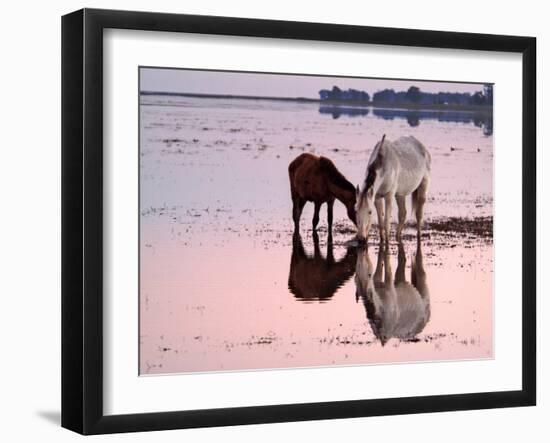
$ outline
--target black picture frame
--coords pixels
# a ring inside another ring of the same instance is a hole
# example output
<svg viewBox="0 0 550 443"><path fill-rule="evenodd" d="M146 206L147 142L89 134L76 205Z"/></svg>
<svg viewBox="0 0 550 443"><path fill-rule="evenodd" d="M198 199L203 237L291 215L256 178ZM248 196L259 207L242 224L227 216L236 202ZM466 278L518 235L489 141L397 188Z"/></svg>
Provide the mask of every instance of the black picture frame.
<svg viewBox="0 0 550 443"><path fill-rule="evenodd" d="M63 16L62 21L62 426L83 434L95 434L340 418L525 406L536 405L536 38L526 37L416 30L222 17L85 9ZM103 270L103 77L103 31L108 28L309 40L508 52L521 54L523 67L522 174L523 191L522 213L522 389L514 391L466 393L462 394L262 406L121 415L105 415L103 411Z"/></svg>

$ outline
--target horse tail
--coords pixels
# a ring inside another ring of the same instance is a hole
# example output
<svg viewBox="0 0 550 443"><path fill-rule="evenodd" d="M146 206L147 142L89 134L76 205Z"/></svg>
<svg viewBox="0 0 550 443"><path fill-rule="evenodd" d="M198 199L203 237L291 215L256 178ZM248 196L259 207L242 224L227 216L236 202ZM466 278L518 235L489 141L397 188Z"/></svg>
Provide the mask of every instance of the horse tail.
<svg viewBox="0 0 550 443"><path fill-rule="evenodd" d="M295 174L297 170L302 164L305 159L304 154L302 154L296 158L290 163L288 167L289 179L292 197L294 198L296 192L295 188L294 179Z"/></svg>
<svg viewBox="0 0 550 443"><path fill-rule="evenodd" d="M289 165L288 168L289 176L291 180L291 182L293 178L297 169L305 162L309 155L305 153L304 153L295 158Z"/></svg>
<svg viewBox="0 0 550 443"><path fill-rule="evenodd" d="M294 174L297 168L299 167L303 160L302 156L299 156L291 162L288 167L289 176L292 177Z"/></svg>
<svg viewBox="0 0 550 443"><path fill-rule="evenodd" d="M424 147L424 155L426 159L426 168L429 173L431 170L431 155L429 151Z"/></svg>

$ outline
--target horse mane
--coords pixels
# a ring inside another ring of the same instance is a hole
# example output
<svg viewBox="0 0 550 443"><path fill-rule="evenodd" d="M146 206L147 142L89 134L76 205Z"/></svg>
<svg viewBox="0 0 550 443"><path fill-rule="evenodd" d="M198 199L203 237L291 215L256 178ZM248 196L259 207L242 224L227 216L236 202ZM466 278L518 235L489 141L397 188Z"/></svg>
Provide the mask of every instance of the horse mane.
<svg viewBox="0 0 550 443"><path fill-rule="evenodd" d="M319 159L319 163L322 171L326 174L331 183L341 188L350 192L355 193L355 189L352 183L348 181L345 177L335 166L333 162L329 159L321 156Z"/></svg>
<svg viewBox="0 0 550 443"><path fill-rule="evenodd" d="M382 165L383 157L380 149L385 139L385 133L381 141L376 145L375 150L377 150L375 159L369 165L367 169L367 174L365 180L365 185L364 189L369 190L374 184L377 175L377 171Z"/></svg>
<svg viewBox="0 0 550 443"><path fill-rule="evenodd" d="M367 175L365 179L365 190L369 190L373 186L376 179L377 174L377 170L382 166L382 156L378 152L375 160L368 166L367 171Z"/></svg>
<svg viewBox="0 0 550 443"><path fill-rule="evenodd" d="M377 174L376 169L369 166L367 174L365 181L365 185L364 189L368 191L374 184L376 177Z"/></svg>

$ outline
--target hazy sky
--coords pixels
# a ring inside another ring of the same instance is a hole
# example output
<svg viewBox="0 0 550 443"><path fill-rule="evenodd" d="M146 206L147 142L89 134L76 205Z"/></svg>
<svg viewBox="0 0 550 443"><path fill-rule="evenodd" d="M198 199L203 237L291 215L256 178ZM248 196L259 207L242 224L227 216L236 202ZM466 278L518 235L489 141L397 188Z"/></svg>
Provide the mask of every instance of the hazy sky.
<svg viewBox="0 0 550 443"><path fill-rule="evenodd" d="M342 89L352 88L365 91L372 95L376 91L387 88L392 88L396 90L406 90L412 85L416 85L424 92L473 92L482 90L482 84L400 80L360 78L328 77L278 74L239 73L218 71L207 71L175 69L141 68L140 87L142 91L184 92L191 93L220 94L261 96L296 97L318 98L318 90L323 89L331 89L334 84Z"/></svg>

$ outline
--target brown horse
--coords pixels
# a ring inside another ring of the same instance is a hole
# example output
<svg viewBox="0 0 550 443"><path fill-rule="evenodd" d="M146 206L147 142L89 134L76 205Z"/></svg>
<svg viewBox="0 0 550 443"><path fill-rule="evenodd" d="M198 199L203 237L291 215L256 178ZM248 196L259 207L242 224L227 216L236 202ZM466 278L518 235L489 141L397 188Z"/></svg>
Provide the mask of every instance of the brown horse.
<svg viewBox="0 0 550 443"><path fill-rule="evenodd" d="M330 159L323 157L319 157L309 153L303 153L291 162L288 169L293 207L293 219L296 233L299 231L299 223L302 211L307 201L313 202L315 206L313 221L313 230L315 231L319 221L319 212L322 204L327 202L328 233L332 234L333 208L335 199L339 200L346 206L348 218L356 225L356 217L354 208L356 197L356 191L354 187L338 170Z"/></svg>

